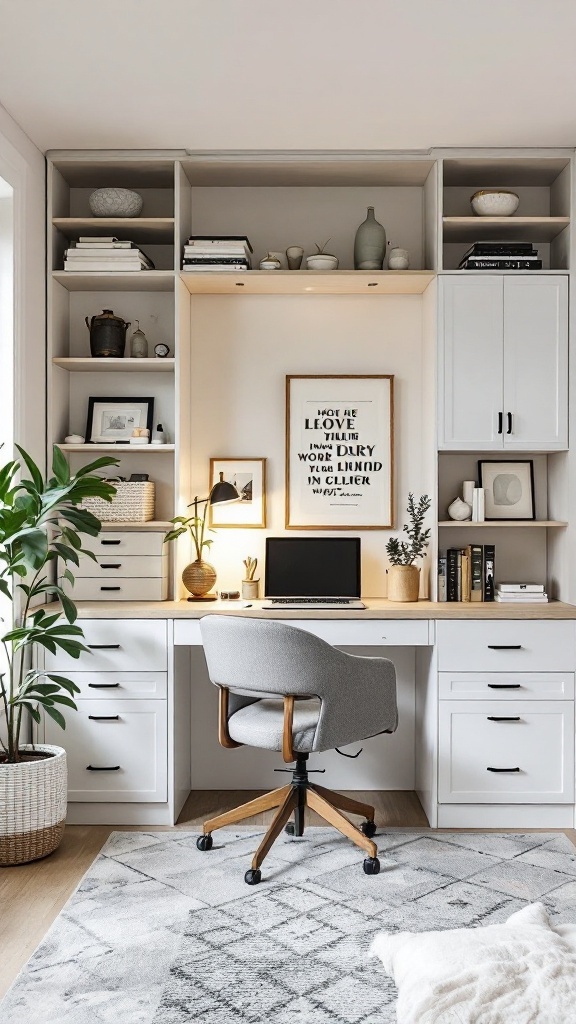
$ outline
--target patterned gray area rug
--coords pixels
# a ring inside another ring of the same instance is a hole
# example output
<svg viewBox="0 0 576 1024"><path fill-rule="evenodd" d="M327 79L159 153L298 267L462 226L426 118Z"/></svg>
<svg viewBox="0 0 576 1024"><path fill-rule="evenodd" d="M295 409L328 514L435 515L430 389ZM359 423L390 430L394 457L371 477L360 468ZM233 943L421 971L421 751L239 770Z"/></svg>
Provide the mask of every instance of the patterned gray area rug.
<svg viewBox="0 0 576 1024"><path fill-rule="evenodd" d="M262 830L242 828L214 833L214 850L200 854L192 832L114 833L0 1006L1 1024L178 1024L198 1020L208 1024L386 1024L395 1020L396 991L377 960L367 959L368 946L377 930L428 930L499 923L526 904L541 899L555 922L576 920L576 847L562 834L489 834L389 831L377 836L382 868L378 876L363 875L361 852L331 829L311 827L301 840L282 835L265 862L261 885L248 887L242 879Z"/></svg>

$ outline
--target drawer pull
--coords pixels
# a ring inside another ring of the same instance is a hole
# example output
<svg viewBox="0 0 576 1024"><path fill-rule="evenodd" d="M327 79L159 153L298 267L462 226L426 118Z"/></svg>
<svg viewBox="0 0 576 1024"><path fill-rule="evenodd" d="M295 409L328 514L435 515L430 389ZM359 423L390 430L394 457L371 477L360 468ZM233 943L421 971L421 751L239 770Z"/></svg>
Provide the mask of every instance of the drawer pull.
<svg viewBox="0 0 576 1024"><path fill-rule="evenodd" d="M100 589L102 591L120 591L122 587L118 586L101 586Z"/></svg>
<svg viewBox="0 0 576 1024"><path fill-rule="evenodd" d="M116 688L120 687L120 683L116 683L104 684L88 684L88 688L100 688L105 689L112 688Z"/></svg>
<svg viewBox="0 0 576 1024"><path fill-rule="evenodd" d="M521 644L515 645L487 645L489 649L494 650L519 650L523 649Z"/></svg>
<svg viewBox="0 0 576 1024"><path fill-rule="evenodd" d="M500 722L512 722L521 721L520 716L511 717L503 716L487 716L487 721Z"/></svg>
<svg viewBox="0 0 576 1024"><path fill-rule="evenodd" d="M85 767L87 771L116 771L120 770L120 765L114 766L95 766L89 765Z"/></svg>
<svg viewBox="0 0 576 1024"><path fill-rule="evenodd" d="M103 721L119 721L119 715L109 716L100 716L88 715L88 720Z"/></svg>
<svg viewBox="0 0 576 1024"><path fill-rule="evenodd" d="M101 563L101 568L104 569L119 569L122 567L122 563Z"/></svg>
<svg viewBox="0 0 576 1024"><path fill-rule="evenodd" d="M487 771L497 773L507 773L505 772L514 773L520 773L520 767L506 768L487 767Z"/></svg>
<svg viewBox="0 0 576 1024"><path fill-rule="evenodd" d="M516 689L521 688L521 684L493 684L487 683L488 688L499 689Z"/></svg>
<svg viewBox="0 0 576 1024"><path fill-rule="evenodd" d="M120 644L87 644L88 648L91 650L116 650L120 649Z"/></svg>
<svg viewBox="0 0 576 1024"><path fill-rule="evenodd" d="M102 539L100 542L103 546L106 545L110 546L115 545L120 545L121 541L120 539L107 539L109 540Z"/></svg>

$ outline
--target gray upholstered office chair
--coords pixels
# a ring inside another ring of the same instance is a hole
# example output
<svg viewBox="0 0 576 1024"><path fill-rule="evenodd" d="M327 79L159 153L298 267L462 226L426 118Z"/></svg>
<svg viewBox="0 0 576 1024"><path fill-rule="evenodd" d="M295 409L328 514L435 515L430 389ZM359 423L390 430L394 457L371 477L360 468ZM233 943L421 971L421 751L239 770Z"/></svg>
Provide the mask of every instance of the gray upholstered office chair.
<svg viewBox="0 0 576 1024"><path fill-rule="evenodd" d="M249 885L261 881L260 865L283 828L300 837L304 832L304 810L307 805L368 853L363 866L367 875L380 872L376 843L372 839L375 832L374 808L330 791L309 781L307 766L308 754L332 749L385 732L394 732L397 726L396 681L394 665L387 659L355 656L343 653L306 631L274 621L208 614L199 621L210 679L219 689L219 741L224 747L250 746L282 752L285 763L296 762L291 783L204 823L203 834L196 842L200 850L212 849L212 831L268 809L279 808L244 877ZM342 811L365 816L366 821L357 828Z"/></svg>

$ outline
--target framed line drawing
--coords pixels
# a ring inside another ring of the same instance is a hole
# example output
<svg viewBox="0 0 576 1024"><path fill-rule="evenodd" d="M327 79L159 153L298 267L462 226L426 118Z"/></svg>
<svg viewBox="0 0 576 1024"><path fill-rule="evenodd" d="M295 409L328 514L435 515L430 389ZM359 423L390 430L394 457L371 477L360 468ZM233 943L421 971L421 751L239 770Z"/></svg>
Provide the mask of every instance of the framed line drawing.
<svg viewBox="0 0 576 1024"><path fill-rule="evenodd" d="M235 486L242 498L239 502L210 506L210 525L216 528L262 528L266 526L266 458L210 458L210 467L209 490L220 478L220 473L223 473L223 479Z"/></svg>
<svg viewBox="0 0 576 1024"><path fill-rule="evenodd" d="M286 529L342 530L359 529L393 529L394 433L393 375L287 375L286 383Z"/></svg>
<svg viewBox="0 0 576 1024"><path fill-rule="evenodd" d="M480 487L485 488L485 520L535 520L534 495L534 460L483 460L478 463Z"/></svg>
<svg viewBox="0 0 576 1024"><path fill-rule="evenodd" d="M129 443L134 428L147 428L151 434L153 423L154 397L138 398L129 397L125 398L115 396L110 398L98 397L89 397L86 433L86 441L94 443Z"/></svg>

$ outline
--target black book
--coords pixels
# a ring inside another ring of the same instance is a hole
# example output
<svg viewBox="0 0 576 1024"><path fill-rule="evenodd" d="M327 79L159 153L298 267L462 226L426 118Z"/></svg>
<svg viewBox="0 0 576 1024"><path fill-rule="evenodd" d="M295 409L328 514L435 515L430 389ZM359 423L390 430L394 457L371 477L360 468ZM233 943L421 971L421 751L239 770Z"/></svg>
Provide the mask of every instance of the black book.
<svg viewBox="0 0 576 1024"><path fill-rule="evenodd" d="M185 256L183 259L183 265L236 265L241 264L247 267L250 265L246 258L241 256L235 257L197 257L199 258Z"/></svg>
<svg viewBox="0 0 576 1024"><path fill-rule="evenodd" d="M251 252L254 252L247 236L243 235L239 236L235 235L208 235L194 236L193 235L188 238L188 245L196 241L205 243L218 242L243 242Z"/></svg>
<svg viewBox="0 0 576 1024"><path fill-rule="evenodd" d="M449 602L455 602L459 600L458 591L458 562L461 555L460 549L447 549L446 599Z"/></svg>
<svg viewBox="0 0 576 1024"><path fill-rule="evenodd" d="M508 255L512 256L517 255L537 255L537 251L533 247L533 243L529 242L495 242L476 242L465 252L464 257L474 254L477 255Z"/></svg>
<svg viewBox="0 0 576 1024"><path fill-rule="evenodd" d="M542 260L509 259L505 260L492 260L488 258L475 259L470 257L460 265L459 269L482 270L542 270Z"/></svg>
<svg viewBox="0 0 576 1024"><path fill-rule="evenodd" d="M495 545L491 544L484 544L484 569L483 573L484 587L484 602L493 602L495 594L494 574L495 564Z"/></svg>

